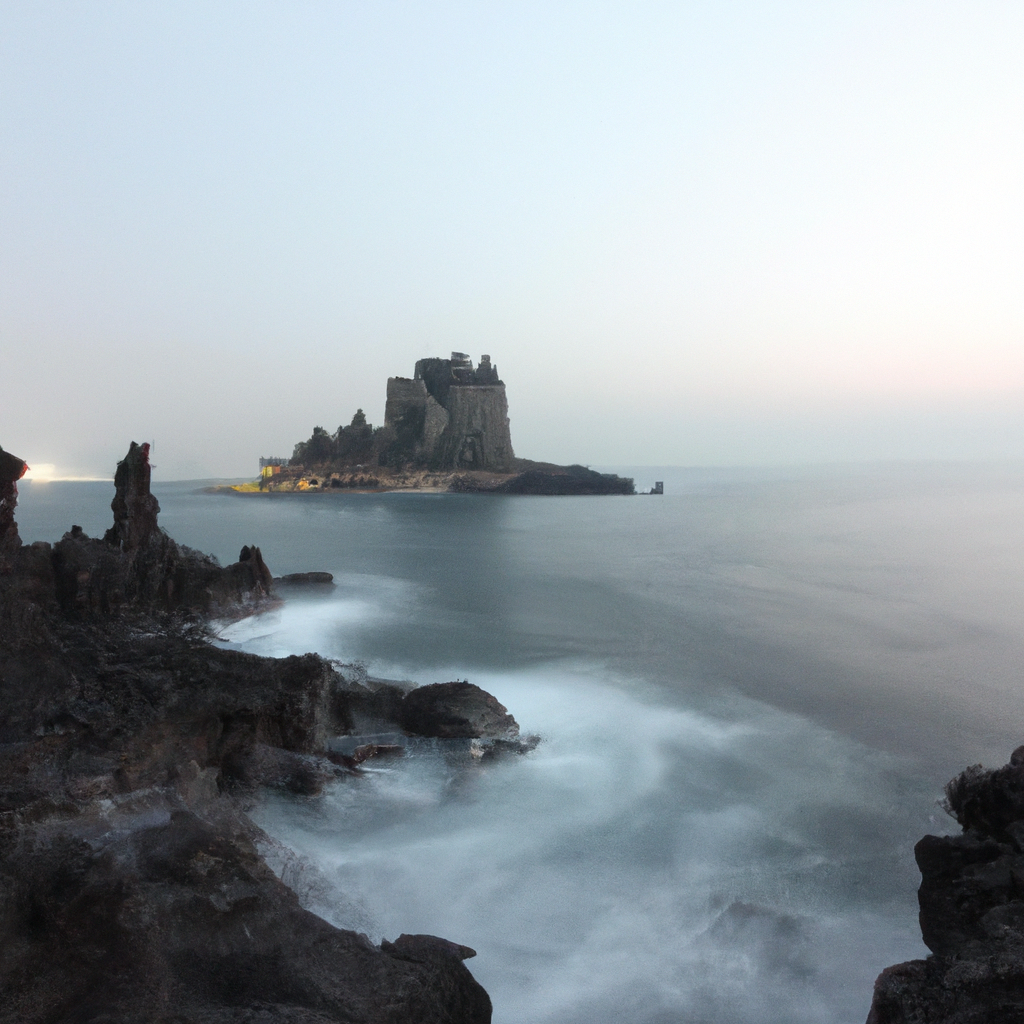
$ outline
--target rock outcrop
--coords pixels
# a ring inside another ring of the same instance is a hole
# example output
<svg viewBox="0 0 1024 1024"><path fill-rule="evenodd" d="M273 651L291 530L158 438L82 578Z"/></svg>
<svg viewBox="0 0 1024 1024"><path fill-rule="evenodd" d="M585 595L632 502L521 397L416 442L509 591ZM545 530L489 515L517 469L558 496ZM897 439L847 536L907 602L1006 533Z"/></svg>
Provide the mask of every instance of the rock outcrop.
<svg viewBox="0 0 1024 1024"><path fill-rule="evenodd" d="M102 832L83 823L48 834L38 828L3 833L4 914L0 926L0 1023L19 1024L77 1021L114 1022L183 1021L207 1024L245 1021L304 1024L400 1024L490 1020L490 999L461 962L472 950L432 937L404 937L378 947L362 935L334 928L300 906L296 897L267 867L240 819L223 817L211 823L186 809L160 814L160 822Z"/></svg>
<svg viewBox="0 0 1024 1024"><path fill-rule="evenodd" d="M527 467L517 474L498 480L483 478L479 475L462 474L454 478L449 488L452 492L558 496L581 495L635 495L634 479L611 474L603 474L580 465L574 465L566 467L527 463L522 460Z"/></svg>
<svg viewBox="0 0 1024 1024"><path fill-rule="evenodd" d="M1020 1024L1024 1021L1024 746L1014 752L1007 766L989 771L979 765L968 768L946 786L946 805L964 830L957 836L925 836L914 849L922 877L919 896L921 935L933 954L926 960L911 961L885 969L877 980L867 1024Z"/></svg>
<svg viewBox="0 0 1024 1024"><path fill-rule="evenodd" d="M21 546L15 515L18 494L17 483L24 475L28 468L27 464L19 458L5 451L0 446L0 564Z"/></svg>
<svg viewBox="0 0 1024 1024"><path fill-rule="evenodd" d="M146 447L133 444L115 477L114 524L101 541L74 527L57 543L21 544L14 518L15 484L25 464L0 452L0 494L5 557L0 563L0 1024L139 1021L388 1024L487 1024L491 1002L461 961L474 951L442 938L406 935L377 946L364 936L334 928L307 911L264 862L257 847L268 840L243 813L259 787L272 786L307 795L352 775L366 759L401 753L395 745L363 744L348 758L330 754L328 738L350 732L367 706L391 711L390 726L397 731L404 690L346 675L315 654L273 660L213 646L204 624L207 615L241 615L275 601L261 549L246 544L236 564L226 567L171 540L158 526ZM515 720L481 690L465 694L464 721L509 733ZM450 697L439 725L419 723L427 735L439 735L460 713Z"/></svg>
<svg viewBox="0 0 1024 1024"><path fill-rule="evenodd" d="M151 493L151 467L149 461L150 445L131 442L129 450L124 459L118 463L114 476L115 496L111 505L114 516L114 524L104 537L105 541L125 551L131 551L148 545L159 536L157 517L160 509L157 500Z"/></svg>
<svg viewBox="0 0 1024 1024"><path fill-rule="evenodd" d="M463 680L422 686L410 691L402 700L398 714L399 723L406 732L418 735L445 738L479 738L486 737L513 739L519 736L519 727L512 715L493 696L474 684Z"/></svg>
<svg viewBox="0 0 1024 1024"><path fill-rule="evenodd" d="M51 591L62 613L79 619L116 614L122 607L139 612L172 612L208 616L236 616L249 613L273 600L272 578L258 547L243 546L238 562L223 568L215 559L174 542L157 524L158 504L150 489L149 446L133 443L115 473L115 495L111 504L115 522L102 539L91 538L75 525L52 547L45 542L33 546L33 555L22 560L20 577L31 576L42 591Z"/></svg>

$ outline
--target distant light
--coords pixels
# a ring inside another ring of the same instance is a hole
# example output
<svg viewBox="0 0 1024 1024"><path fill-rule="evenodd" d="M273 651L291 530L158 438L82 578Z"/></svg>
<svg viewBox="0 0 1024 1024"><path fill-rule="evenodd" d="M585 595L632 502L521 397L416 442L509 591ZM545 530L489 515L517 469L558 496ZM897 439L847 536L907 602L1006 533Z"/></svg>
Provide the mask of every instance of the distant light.
<svg viewBox="0 0 1024 1024"><path fill-rule="evenodd" d="M82 475L76 475L60 472L57 465L50 463L32 463L21 481L30 481L34 483L45 483L61 481L82 482L109 481L113 478L109 476L101 477Z"/></svg>
<svg viewBox="0 0 1024 1024"><path fill-rule="evenodd" d="M49 463L33 463L27 470L23 478L24 480L38 482L48 482L56 478L56 465Z"/></svg>

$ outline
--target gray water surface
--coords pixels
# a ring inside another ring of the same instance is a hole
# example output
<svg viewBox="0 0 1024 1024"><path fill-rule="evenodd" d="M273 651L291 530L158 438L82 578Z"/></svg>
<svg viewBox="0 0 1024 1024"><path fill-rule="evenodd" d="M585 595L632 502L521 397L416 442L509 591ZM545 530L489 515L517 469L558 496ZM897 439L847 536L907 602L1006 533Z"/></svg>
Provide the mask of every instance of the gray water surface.
<svg viewBox="0 0 1024 1024"><path fill-rule="evenodd" d="M913 844L923 833L953 830L935 802L945 781L967 763L1000 764L1021 740L1018 673L1024 651L1024 474L1019 467L906 467L774 472L661 471L669 492L663 498L536 498L415 494L230 497L197 493L190 484L156 485L163 527L178 540L232 562L242 543L258 543L275 574L325 568L339 583L330 595L291 600L281 610L223 628L223 642L271 655L306 651L363 662L376 674L425 682L466 677L493 692L542 743L533 753L506 763L467 763L429 742L315 799L267 798L256 818L295 855L279 864L310 906L337 924L389 939L404 931L441 934L479 950L469 966L493 996L496 1022L862 1022L876 973L885 965L926 954L917 930ZM98 534L109 524L110 484L23 484L19 520L24 539L54 538L75 522Z"/></svg>

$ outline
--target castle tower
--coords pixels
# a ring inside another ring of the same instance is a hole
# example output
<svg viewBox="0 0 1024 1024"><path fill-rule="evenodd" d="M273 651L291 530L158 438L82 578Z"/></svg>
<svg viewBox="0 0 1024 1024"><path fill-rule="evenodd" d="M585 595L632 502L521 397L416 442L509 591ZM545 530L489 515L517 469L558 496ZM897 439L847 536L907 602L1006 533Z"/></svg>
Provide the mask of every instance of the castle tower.
<svg viewBox="0 0 1024 1024"><path fill-rule="evenodd" d="M399 435L414 438L417 456L433 467L446 470L473 469L507 472L512 471L514 456L511 440L505 387L488 355L482 355L479 367L475 369L469 355L452 351L450 359L426 358L416 362L414 379L389 378L385 424L394 428Z"/></svg>

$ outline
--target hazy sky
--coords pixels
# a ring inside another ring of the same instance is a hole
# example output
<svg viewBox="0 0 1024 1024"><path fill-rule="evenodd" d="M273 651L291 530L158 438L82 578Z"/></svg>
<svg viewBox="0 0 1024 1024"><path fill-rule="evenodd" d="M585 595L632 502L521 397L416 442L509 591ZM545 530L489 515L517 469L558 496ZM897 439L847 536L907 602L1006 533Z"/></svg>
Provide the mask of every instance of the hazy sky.
<svg viewBox="0 0 1024 1024"><path fill-rule="evenodd" d="M60 473L109 475L130 440L155 440L158 477L254 475L259 454L285 454L317 424L333 430L360 406L380 424L388 375L410 375L419 356L489 352L508 386L513 441L520 456L589 463L718 464L921 457L1024 457L1024 3L928 2L465 2L0 2L0 342L6 383L0 405L0 445Z"/></svg>

